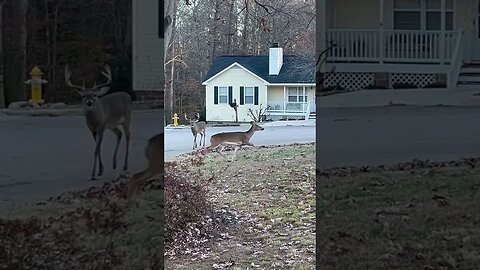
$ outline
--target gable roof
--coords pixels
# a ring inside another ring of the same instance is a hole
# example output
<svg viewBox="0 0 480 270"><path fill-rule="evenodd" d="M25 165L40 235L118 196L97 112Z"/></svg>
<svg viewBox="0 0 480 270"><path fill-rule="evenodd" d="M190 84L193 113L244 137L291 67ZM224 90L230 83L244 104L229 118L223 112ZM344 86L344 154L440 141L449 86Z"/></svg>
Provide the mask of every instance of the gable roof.
<svg viewBox="0 0 480 270"><path fill-rule="evenodd" d="M301 56L293 56L283 55L283 64L279 74L277 75L269 75L269 56L220 56L215 58L211 67L206 75L203 79L203 83L230 67L235 63L250 71L265 81L271 84L278 84L282 83L287 84L301 83L308 84L315 84L315 59L311 57Z"/></svg>

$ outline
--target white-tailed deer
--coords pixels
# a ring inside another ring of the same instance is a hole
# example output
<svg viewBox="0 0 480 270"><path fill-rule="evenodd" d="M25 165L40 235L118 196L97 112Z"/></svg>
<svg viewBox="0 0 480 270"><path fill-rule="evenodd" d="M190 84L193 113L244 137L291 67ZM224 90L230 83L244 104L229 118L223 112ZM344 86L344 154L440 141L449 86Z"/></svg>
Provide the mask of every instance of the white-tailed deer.
<svg viewBox="0 0 480 270"><path fill-rule="evenodd" d="M224 154L222 152L226 146L234 146L235 150L231 161L233 161L236 155L236 152L244 145L255 146L249 141L256 131L261 131L265 129L253 121L252 120L251 125L249 130L245 132L229 132L219 133L212 136L210 140L211 145L205 149L207 150L219 148L218 152L221 156L225 158Z"/></svg>
<svg viewBox="0 0 480 270"><path fill-rule="evenodd" d="M102 96L107 93L110 88L108 85L111 83L111 72L110 67L106 64L105 69L102 73L108 80L104 83L97 86L95 82L92 87L87 88L84 80L82 86L71 84L71 74L67 66L65 66L65 75L66 85L77 90L82 98L83 109L87 125L96 143L93 168L91 176L91 180L95 179L96 166L98 161L99 167L98 176L103 176L103 165L101 157L101 146L105 129L109 129L116 135L117 139L113 159L113 169L117 168L117 153L122 136L121 126L126 138L126 147L123 171L128 169L128 161L130 137L130 125L132 106L131 96L125 92L117 92Z"/></svg>
<svg viewBox="0 0 480 270"><path fill-rule="evenodd" d="M197 119L193 119L187 118L187 114L185 112L185 118L190 124L192 133L194 138L193 143L193 149L197 148L197 144L196 140L197 138L197 134L200 134L200 146L202 146L202 138L203 140L203 145L205 148L205 137L206 127L206 123L202 121L198 121L200 117L198 112L197 115L196 113Z"/></svg>
<svg viewBox="0 0 480 270"><path fill-rule="evenodd" d="M149 179L155 176L164 174L164 133L162 132L150 138L147 145L145 152L148 164L146 169L133 175L127 184L126 197L130 197L136 191L138 187L142 185Z"/></svg>

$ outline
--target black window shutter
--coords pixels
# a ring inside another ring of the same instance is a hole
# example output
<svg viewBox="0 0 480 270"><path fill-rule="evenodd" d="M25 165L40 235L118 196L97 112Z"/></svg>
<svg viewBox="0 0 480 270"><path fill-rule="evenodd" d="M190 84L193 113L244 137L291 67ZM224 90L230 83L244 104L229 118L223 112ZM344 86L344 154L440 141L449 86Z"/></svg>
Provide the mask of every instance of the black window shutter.
<svg viewBox="0 0 480 270"><path fill-rule="evenodd" d="M254 105L259 105L259 89L260 88L256 87L254 89Z"/></svg>
<svg viewBox="0 0 480 270"><path fill-rule="evenodd" d="M228 88L228 100L229 104L233 103L233 88L234 87L230 86Z"/></svg>
<svg viewBox="0 0 480 270"><path fill-rule="evenodd" d="M240 105L244 105L244 87L242 86L240 86Z"/></svg>
<svg viewBox="0 0 480 270"><path fill-rule="evenodd" d="M218 86L214 86L214 104L218 104Z"/></svg>

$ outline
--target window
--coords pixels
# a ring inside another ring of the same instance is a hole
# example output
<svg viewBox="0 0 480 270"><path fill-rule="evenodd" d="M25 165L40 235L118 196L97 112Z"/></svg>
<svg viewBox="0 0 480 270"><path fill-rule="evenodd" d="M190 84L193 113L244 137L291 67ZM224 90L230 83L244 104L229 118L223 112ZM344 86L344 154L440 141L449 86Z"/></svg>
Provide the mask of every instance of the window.
<svg viewBox="0 0 480 270"><path fill-rule="evenodd" d="M394 20L394 29L405 30L441 30L441 4L440 0L394 0L394 12L393 16ZM445 30L453 30L453 11L454 9L453 0L446 0L445 23Z"/></svg>
<svg viewBox="0 0 480 270"><path fill-rule="evenodd" d="M219 104L228 104L228 87L224 87L220 86L219 88L218 86L218 98Z"/></svg>
<svg viewBox="0 0 480 270"><path fill-rule="evenodd" d="M245 104L254 104L254 87L245 87L245 94L244 101L245 99Z"/></svg>
<svg viewBox="0 0 480 270"><path fill-rule="evenodd" d="M303 93L303 87L289 87L288 90L288 102L307 102L307 95L304 96ZM306 92L305 93L306 95Z"/></svg>

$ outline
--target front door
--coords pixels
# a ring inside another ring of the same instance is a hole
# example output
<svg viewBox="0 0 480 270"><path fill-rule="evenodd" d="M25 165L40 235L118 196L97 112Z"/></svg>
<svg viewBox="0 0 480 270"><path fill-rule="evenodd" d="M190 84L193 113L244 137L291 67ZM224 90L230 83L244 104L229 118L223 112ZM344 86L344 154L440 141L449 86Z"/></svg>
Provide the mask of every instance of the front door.
<svg viewBox="0 0 480 270"><path fill-rule="evenodd" d="M477 0L473 1L474 5L473 9L474 14L473 23L474 27L473 28L472 38L473 42L472 47L472 60L475 61L480 61L480 0Z"/></svg>

